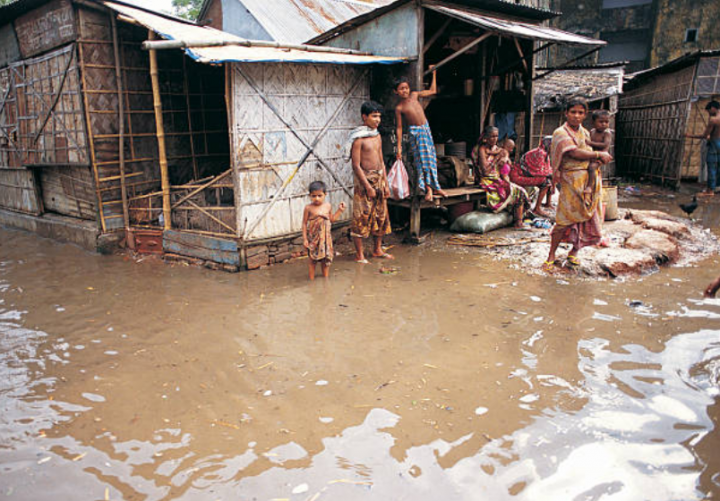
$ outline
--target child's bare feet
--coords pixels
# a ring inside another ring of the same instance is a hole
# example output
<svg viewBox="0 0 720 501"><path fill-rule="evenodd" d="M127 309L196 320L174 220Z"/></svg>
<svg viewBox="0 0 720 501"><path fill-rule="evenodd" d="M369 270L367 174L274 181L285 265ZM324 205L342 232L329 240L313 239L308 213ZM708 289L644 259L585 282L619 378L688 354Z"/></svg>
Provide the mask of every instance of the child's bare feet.
<svg viewBox="0 0 720 501"><path fill-rule="evenodd" d="M394 258L394 256L386 252L381 252L383 253L377 254L373 253L372 257L375 258L393 260Z"/></svg>
<svg viewBox="0 0 720 501"><path fill-rule="evenodd" d="M448 196L446 192L444 190L440 189L436 190L435 189L435 193L444 198L445 198Z"/></svg>
<svg viewBox="0 0 720 501"><path fill-rule="evenodd" d="M433 200L433 194L432 189L428 188L427 189L424 198L425 201L432 202Z"/></svg>

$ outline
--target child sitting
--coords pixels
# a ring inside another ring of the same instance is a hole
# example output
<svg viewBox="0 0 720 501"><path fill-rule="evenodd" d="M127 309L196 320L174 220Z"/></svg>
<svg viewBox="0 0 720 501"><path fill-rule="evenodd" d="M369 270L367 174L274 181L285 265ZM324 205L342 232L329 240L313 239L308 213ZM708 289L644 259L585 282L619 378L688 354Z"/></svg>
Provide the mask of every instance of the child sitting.
<svg viewBox="0 0 720 501"><path fill-rule="evenodd" d="M594 149L599 158L599 152L608 152L612 143L612 135L609 129L610 121L610 113L606 110L597 110L592 113L593 128L590 133L590 140L585 143ZM596 160L590 163L588 170L588 180L584 192L585 195L592 195L595 189L597 183L598 173L602 163Z"/></svg>
<svg viewBox="0 0 720 501"><path fill-rule="evenodd" d="M321 181L314 181L309 186L309 191L311 203L305 207L303 217L302 230L304 246L308 249L309 265L309 277L311 281L315 279L316 264L320 262L323 277L329 277L329 268L334 256L334 251L331 230L333 223L345 209L345 203L340 203L337 210L333 215L331 203L325 202L327 189L325 183Z"/></svg>

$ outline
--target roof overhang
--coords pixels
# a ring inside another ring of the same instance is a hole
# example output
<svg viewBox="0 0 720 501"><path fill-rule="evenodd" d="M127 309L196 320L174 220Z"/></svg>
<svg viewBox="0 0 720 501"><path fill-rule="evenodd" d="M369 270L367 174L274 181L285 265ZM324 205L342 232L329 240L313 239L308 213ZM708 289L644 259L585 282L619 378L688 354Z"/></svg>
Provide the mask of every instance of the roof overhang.
<svg viewBox="0 0 720 501"><path fill-rule="evenodd" d="M340 49L333 50L323 47L281 45L263 46L263 42L249 41L235 35L208 27L199 26L193 23L180 22L136 8L105 0L104 5L119 14L121 20L140 25L156 33L162 38L180 42L179 46L190 57L199 62L209 64L220 64L228 62L280 62L326 64L395 64L405 62L405 58L379 56L349 53Z"/></svg>
<svg viewBox="0 0 720 501"><path fill-rule="evenodd" d="M604 41L583 36L557 29L534 24L500 18L470 10L434 4L427 4L426 8L474 25L491 32L501 35L547 42L555 44L573 44L591 46L598 46L607 45Z"/></svg>

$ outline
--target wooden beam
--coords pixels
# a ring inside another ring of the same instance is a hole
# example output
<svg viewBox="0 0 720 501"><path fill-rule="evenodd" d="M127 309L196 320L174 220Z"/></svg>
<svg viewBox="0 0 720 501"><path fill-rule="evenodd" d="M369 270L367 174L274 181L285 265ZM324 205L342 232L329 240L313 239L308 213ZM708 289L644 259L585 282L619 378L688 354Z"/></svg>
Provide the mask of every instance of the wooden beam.
<svg viewBox="0 0 720 501"><path fill-rule="evenodd" d="M171 221L170 187L165 142L165 137L162 112L162 106L160 94L157 59L157 55L155 50L149 50L150 72L153 96L153 101L156 126L156 134L158 146L159 161L161 173L161 184L163 196L163 206L164 230L171 230ZM150 40L155 40L155 33L150 29L148 35Z"/></svg>
<svg viewBox="0 0 720 501"><path fill-rule="evenodd" d="M232 173L232 169L230 169L215 177L208 182L198 187L189 193L184 196L172 205L171 208L174 209L198 193L202 191L216 183L220 181Z"/></svg>
<svg viewBox="0 0 720 501"><path fill-rule="evenodd" d="M126 182L125 165L125 152L124 148L125 132L125 125L124 121L125 113L123 94L123 85L120 58L120 51L118 41L118 36L117 23L114 15L110 12L109 16L111 21L115 67L116 84L118 95L118 112L119 142L119 164L122 206L125 225L125 229L128 230L130 222Z"/></svg>
<svg viewBox="0 0 720 501"><path fill-rule="evenodd" d="M530 72L529 71L528 63L527 62L524 54L520 45L519 39L517 38L513 38L514 44L519 55L522 60L522 63L524 67L526 73Z"/></svg>
<svg viewBox="0 0 720 501"><path fill-rule="evenodd" d="M426 53L429 49L439 38L442 35L453 20L453 18L449 17L438 30L424 45L423 49L423 53Z"/></svg>
<svg viewBox="0 0 720 501"><path fill-rule="evenodd" d="M493 35L491 32L487 32L466 45L451 55L447 57L438 63L431 69L426 70L422 75L425 76L435 71L477 45L482 42L486 39Z"/></svg>

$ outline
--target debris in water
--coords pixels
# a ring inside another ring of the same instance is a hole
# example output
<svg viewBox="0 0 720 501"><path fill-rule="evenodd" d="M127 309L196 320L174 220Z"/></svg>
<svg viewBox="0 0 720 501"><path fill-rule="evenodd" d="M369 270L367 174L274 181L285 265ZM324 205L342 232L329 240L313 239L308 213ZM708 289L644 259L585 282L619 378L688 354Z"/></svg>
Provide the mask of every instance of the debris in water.
<svg viewBox="0 0 720 501"><path fill-rule="evenodd" d="M489 409L481 406L482 407L477 407L475 410L475 414L479 416L483 415L487 413Z"/></svg>
<svg viewBox="0 0 720 501"><path fill-rule="evenodd" d="M394 275L398 273L399 272L399 268L395 267L386 267L384 266L379 268L379 272L382 274L389 275Z"/></svg>
<svg viewBox="0 0 720 501"><path fill-rule="evenodd" d="M319 380L314 384L317 386L325 386L329 384L328 381L324 380Z"/></svg>
<svg viewBox="0 0 720 501"><path fill-rule="evenodd" d="M42 464L51 460L51 458L50 456L46 456L38 461L37 464Z"/></svg>
<svg viewBox="0 0 720 501"><path fill-rule="evenodd" d="M272 391L270 390L268 390L264 392L263 395L267 397L272 395Z"/></svg>
<svg viewBox="0 0 720 501"><path fill-rule="evenodd" d="M334 418L330 417L320 417L319 420L321 423L326 424L332 423L334 420Z"/></svg>
<svg viewBox="0 0 720 501"><path fill-rule="evenodd" d="M301 494L306 492L310 489L309 488L308 484L304 483L297 486L292 490L292 494Z"/></svg>

